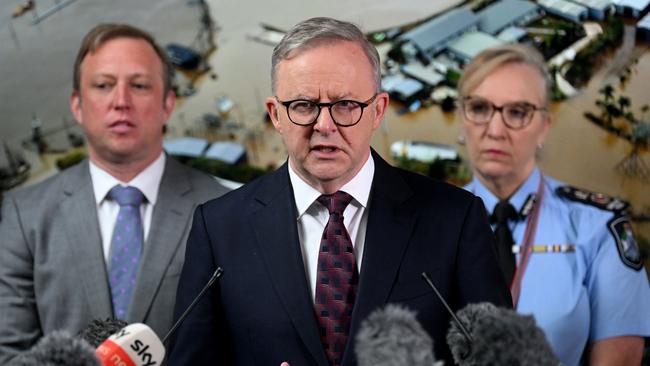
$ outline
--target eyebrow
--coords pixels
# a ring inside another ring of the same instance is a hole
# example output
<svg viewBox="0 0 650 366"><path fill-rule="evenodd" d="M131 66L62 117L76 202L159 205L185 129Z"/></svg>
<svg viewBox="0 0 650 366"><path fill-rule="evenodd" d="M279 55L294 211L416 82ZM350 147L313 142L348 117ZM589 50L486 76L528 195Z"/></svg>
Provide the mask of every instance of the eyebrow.
<svg viewBox="0 0 650 366"><path fill-rule="evenodd" d="M518 100L505 103L504 103L499 106L498 106L491 100L483 97L475 96L471 96L471 95L466 98L477 100L481 100L493 104L498 107L501 107L506 105L521 104L528 104L533 106L537 106L538 105L534 102L525 100Z"/></svg>
<svg viewBox="0 0 650 366"><path fill-rule="evenodd" d="M342 94L341 94L330 97L330 101L334 102L337 101L344 100L348 100L355 99L351 97L351 93L347 92ZM320 98L316 98L308 96L304 94L297 94L296 96L290 99L291 100L308 100L314 102L321 102Z"/></svg>

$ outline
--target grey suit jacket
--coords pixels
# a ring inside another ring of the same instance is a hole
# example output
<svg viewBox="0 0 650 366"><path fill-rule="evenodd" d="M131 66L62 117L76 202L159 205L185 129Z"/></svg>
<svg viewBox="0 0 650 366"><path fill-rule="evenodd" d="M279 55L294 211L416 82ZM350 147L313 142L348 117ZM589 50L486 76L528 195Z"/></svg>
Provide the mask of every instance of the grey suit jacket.
<svg viewBox="0 0 650 366"><path fill-rule="evenodd" d="M42 335L61 329L76 333L94 319L105 319L113 315L109 286L88 162L84 162L34 186L12 192L4 198L0 226L0 364L5 364L18 353L32 346ZM132 304L127 318L128 322L145 322L162 338L171 326L177 286L184 259L185 247L194 209L198 204L221 195L228 190L211 177L182 165L168 156L160 186L158 199L153 212L151 226L144 250Z"/></svg>

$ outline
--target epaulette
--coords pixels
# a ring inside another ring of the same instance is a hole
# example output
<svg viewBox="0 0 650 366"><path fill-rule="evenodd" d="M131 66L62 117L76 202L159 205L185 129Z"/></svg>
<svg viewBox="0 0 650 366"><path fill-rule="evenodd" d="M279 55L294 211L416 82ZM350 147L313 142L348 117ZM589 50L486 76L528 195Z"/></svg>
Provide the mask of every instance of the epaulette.
<svg viewBox="0 0 650 366"><path fill-rule="evenodd" d="M573 201L582 203L619 214L625 211L630 205L627 201L614 197L609 196L605 194L591 192L567 185L556 188L556 192L559 196Z"/></svg>

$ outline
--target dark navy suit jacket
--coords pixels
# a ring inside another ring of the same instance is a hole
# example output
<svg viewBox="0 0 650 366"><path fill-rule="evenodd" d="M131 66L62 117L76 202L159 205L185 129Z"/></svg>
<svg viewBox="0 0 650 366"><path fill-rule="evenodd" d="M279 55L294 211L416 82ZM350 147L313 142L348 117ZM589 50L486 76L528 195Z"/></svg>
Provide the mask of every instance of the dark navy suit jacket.
<svg viewBox="0 0 650 366"><path fill-rule="evenodd" d="M286 162L280 169L220 198L208 202L197 208L187 246L186 258L177 293L176 318L185 310L219 265L224 269L224 276L210 290L179 328L169 350L169 365L277 365L286 360L293 366L328 365L320 340L297 232L297 212ZM450 360L450 354L445 339L450 317L421 276L426 271L455 311L470 303L488 301L503 306L511 306L509 291L499 269L493 247L493 236L481 200L461 189L392 167L374 152L375 170L370 198L366 237L358 291L351 326L351 333L342 364L346 366L356 365L353 340L362 322L372 311L389 303L401 303L416 311L420 322L433 339L436 358Z"/></svg>

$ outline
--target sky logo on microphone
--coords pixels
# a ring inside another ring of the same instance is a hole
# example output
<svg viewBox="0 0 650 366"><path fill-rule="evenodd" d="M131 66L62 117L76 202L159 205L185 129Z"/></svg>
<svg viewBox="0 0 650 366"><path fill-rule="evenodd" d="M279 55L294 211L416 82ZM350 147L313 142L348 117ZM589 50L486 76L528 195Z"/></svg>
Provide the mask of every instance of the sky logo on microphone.
<svg viewBox="0 0 650 366"><path fill-rule="evenodd" d="M157 366L161 364L165 354L165 350L163 344L152 330L145 324L136 323L129 325L110 337L97 348L96 354L104 366Z"/></svg>

